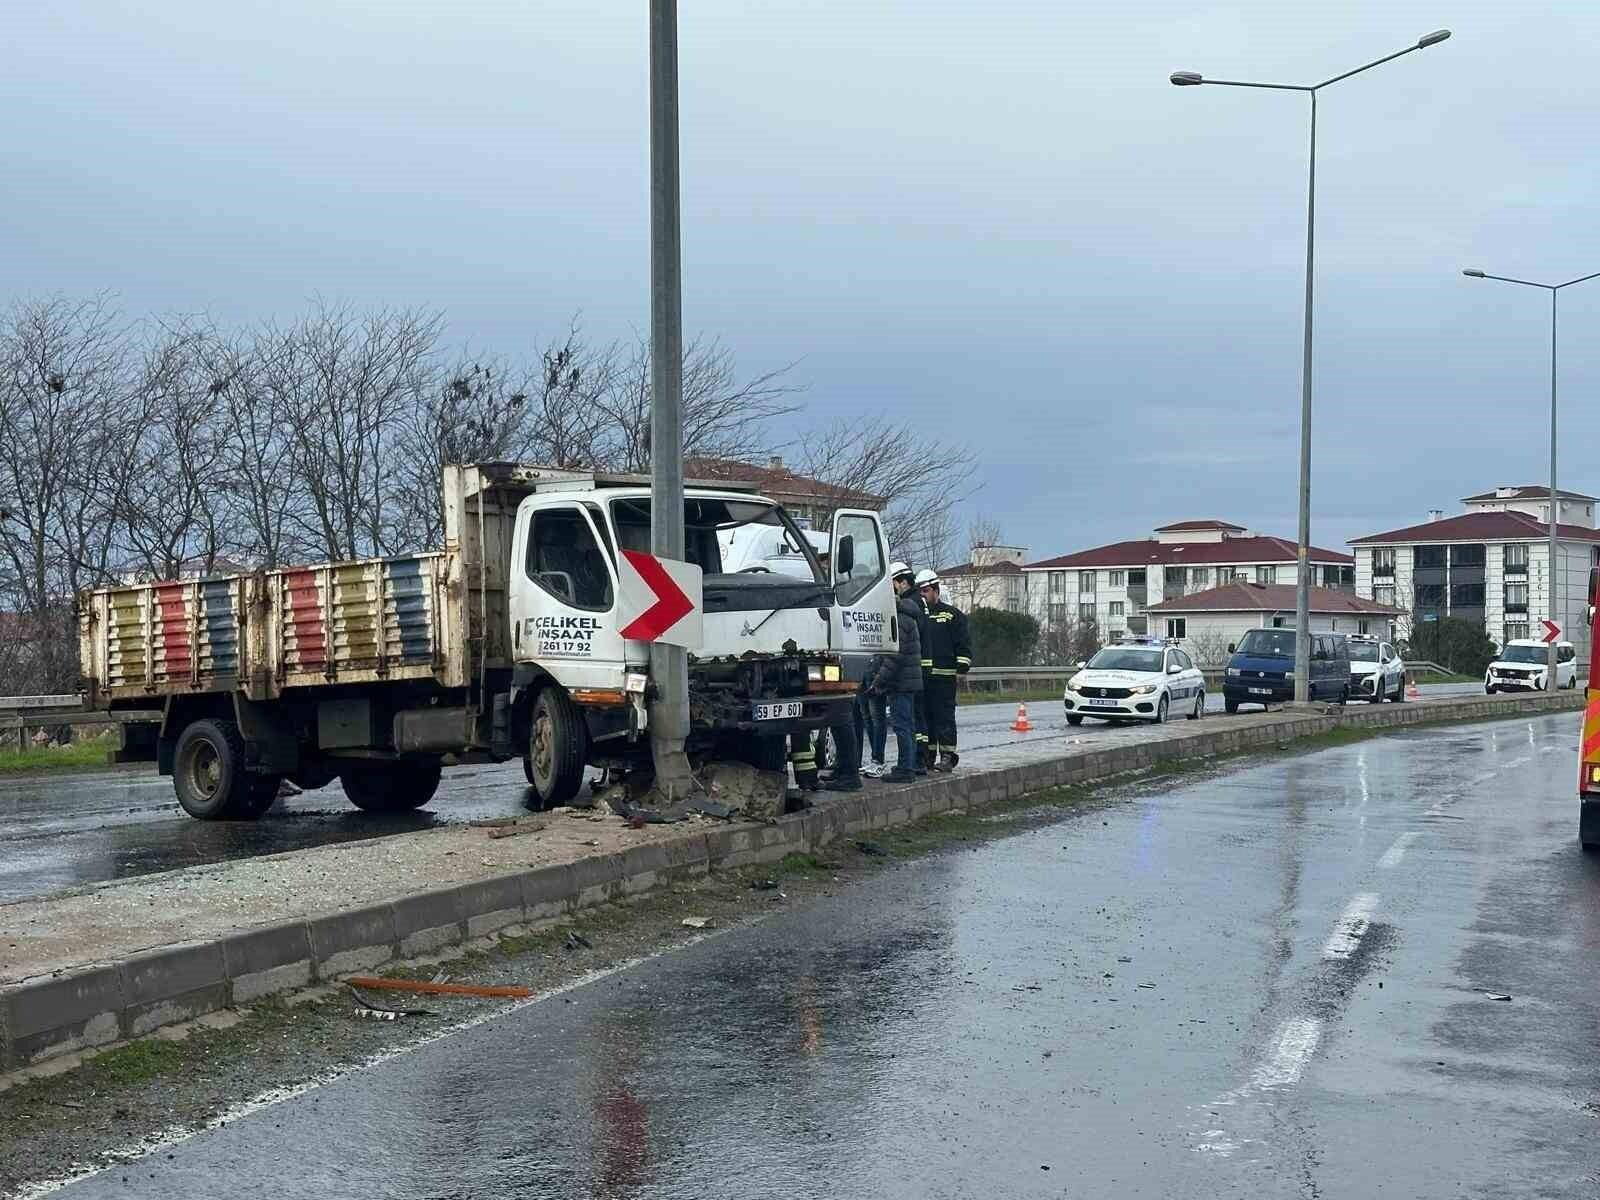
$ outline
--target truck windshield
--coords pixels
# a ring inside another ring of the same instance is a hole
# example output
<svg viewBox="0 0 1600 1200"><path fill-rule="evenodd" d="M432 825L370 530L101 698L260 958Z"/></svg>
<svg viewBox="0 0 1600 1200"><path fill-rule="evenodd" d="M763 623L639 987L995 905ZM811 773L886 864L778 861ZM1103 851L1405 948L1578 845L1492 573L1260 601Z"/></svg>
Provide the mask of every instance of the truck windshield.
<svg viewBox="0 0 1600 1200"><path fill-rule="evenodd" d="M786 542L803 556L812 582L822 585L826 582L818 560L807 539L781 507L770 501L691 496L685 498L685 560L699 566L707 576L727 574L721 551L728 532L758 525L782 529L786 534ZM612 500L612 515L620 549L650 552L650 497L629 497Z"/></svg>
<svg viewBox="0 0 1600 1200"><path fill-rule="evenodd" d="M1349 657L1352 662L1379 662L1379 649L1376 644L1355 642L1351 641L1349 645Z"/></svg>
<svg viewBox="0 0 1600 1200"><path fill-rule="evenodd" d="M1507 645L1497 657L1500 662L1547 664L1548 650L1546 646L1520 645Z"/></svg>
<svg viewBox="0 0 1600 1200"><path fill-rule="evenodd" d="M1238 645L1238 654L1260 657L1276 657L1293 658L1295 653L1295 634L1293 630L1255 629L1246 633Z"/></svg>

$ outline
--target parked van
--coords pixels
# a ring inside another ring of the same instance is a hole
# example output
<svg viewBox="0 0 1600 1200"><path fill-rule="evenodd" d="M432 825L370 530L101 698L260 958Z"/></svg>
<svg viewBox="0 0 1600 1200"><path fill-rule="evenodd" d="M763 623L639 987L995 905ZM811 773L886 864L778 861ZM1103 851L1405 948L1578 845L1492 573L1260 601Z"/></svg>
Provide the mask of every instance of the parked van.
<svg viewBox="0 0 1600 1200"><path fill-rule="evenodd" d="M1224 708L1229 713L1236 713L1241 703L1267 705L1293 700L1295 687L1293 672L1296 654L1296 633L1293 629L1260 629L1249 630L1237 645L1229 645L1230 656L1224 682ZM1345 703L1349 697L1351 668L1347 640L1344 634L1313 632L1311 638L1307 699Z"/></svg>

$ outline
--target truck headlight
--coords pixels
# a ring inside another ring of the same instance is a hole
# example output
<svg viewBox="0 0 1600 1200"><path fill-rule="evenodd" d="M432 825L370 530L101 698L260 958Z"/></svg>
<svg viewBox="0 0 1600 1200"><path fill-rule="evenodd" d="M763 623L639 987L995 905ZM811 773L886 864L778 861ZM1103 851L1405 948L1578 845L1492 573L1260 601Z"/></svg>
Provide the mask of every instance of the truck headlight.
<svg viewBox="0 0 1600 1200"><path fill-rule="evenodd" d="M840 681L841 677L841 669L839 665L833 664L825 664L823 667L823 681L834 682Z"/></svg>
<svg viewBox="0 0 1600 1200"><path fill-rule="evenodd" d="M807 669L807 676L808 680L813 682L822 681L824 677L822 664L808 664Z"/></svg>

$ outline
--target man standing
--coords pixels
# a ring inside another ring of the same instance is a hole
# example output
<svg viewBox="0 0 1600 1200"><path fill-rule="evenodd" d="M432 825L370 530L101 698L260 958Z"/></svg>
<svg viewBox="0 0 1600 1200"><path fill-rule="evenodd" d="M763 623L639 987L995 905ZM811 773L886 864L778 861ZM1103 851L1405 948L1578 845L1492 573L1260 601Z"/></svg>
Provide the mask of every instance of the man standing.
<svg viewBox="0 0 1600 1200"><path fill-rule="evenodd" d="M881 654L877 671L869 682L868 693L888 695L890 719L896 737L898 757L896 768L885 777L890 782L911 782L917 778L918 753L915 722L915 699L922 692L921 645L918 626L922 613L914 592L914 576L901 564L895 564L891 569L897 600L895 624L897 632L897 652Z"/></svg>
<svg viewBox="0 0 1600 1200"><path fill-rule="evenodd" d="M925 703L927 679L931 664L927 658L929 635L926 606L916 588L915 574L910 566L902 562L895 562L890 565L890 574L897 596L908 596L916 608L918 633L921 647L920 669L923 676L923 688L915 693L913 701L915 736L918 751L916 774L927 775L931 759L929 747L930 737Z"/></svg>
<svg viewBox="0 0 1600 1200"><path fill-rule="evenodd" d="M928 715L931 760L928 765L933 771L951 772L958 763L955 711L957 678L969 671L972 664L967 619L961 611L941 599L940 580L935 572L925 569L917 574L915 581L927 611L927 632L921 653L927 670L923 701Z"/></svg>

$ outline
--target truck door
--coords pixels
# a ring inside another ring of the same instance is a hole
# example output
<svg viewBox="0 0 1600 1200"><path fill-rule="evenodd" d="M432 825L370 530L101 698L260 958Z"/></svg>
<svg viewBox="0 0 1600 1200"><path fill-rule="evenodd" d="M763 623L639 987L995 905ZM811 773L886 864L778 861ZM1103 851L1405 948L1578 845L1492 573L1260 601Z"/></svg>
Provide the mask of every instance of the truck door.
<svg viewBox="0 0 1600 1200"><path fill-rule="evenodd" d="M829 550L829 562L837 598L830 614L830 644L843 658L845 679L863 678L872 654L895 648L898 640L891 630L896 605L892 584L887 575L887 554L877 514L864 510L841 509L834 513Z"/></svg>
<svg viewBox="0 0 1600 1200"><path fill-rule="evenodd" d="M535 497L525 500L520 507L513 555L517 568L511 574L512 647L516 662L538 662L566 687L621 688L625 669L624 646L616 621L617 585L607 542L582 504L569 496Z"/></svg>

